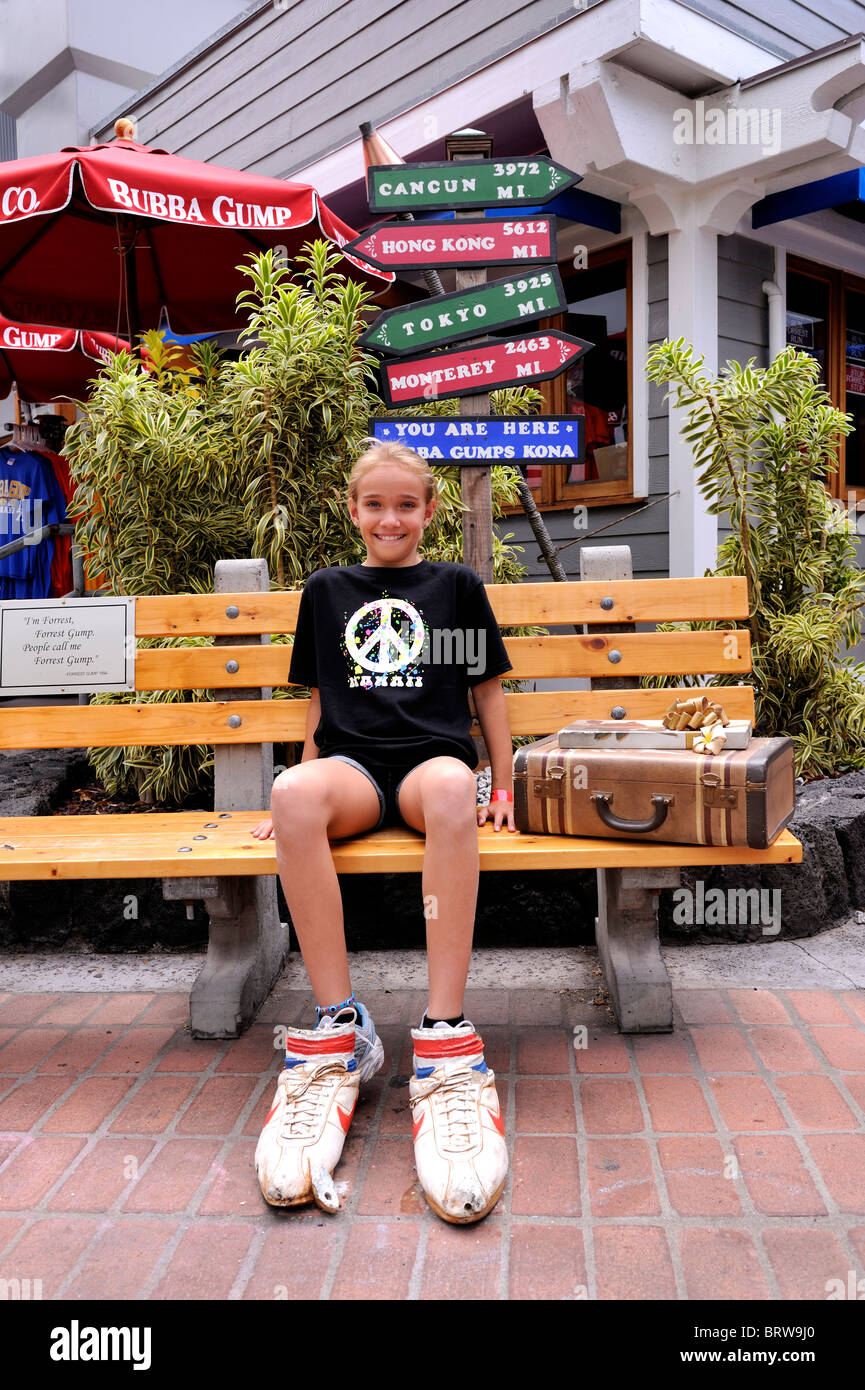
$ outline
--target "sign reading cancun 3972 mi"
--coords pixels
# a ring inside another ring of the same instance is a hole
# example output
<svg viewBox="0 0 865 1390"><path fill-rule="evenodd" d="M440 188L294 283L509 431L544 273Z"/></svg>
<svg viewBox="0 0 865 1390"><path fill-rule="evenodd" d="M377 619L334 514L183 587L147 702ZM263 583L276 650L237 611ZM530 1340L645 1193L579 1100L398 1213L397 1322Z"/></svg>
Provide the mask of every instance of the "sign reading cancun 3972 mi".
<svg viewBox="0 0 865 1390"><path fill-rule="evenodd" d="M413 305L384 311L359 340L362 345L389 354L408 354L497 331L526 320L561 312L567 307L567 300L557 267L547 266L535 271L512 276L464 291L437 296Z"/></svg>
<svg viewBox="0 0 865 1390"><path fill-rule="evenodd" d="M412 211L416 209L453 209L542 205L581 180L580 176L545 157L536 156L520 160L481 159L468 161L387 166L371 166L368 170L369 208L374 213Z"/></svg>

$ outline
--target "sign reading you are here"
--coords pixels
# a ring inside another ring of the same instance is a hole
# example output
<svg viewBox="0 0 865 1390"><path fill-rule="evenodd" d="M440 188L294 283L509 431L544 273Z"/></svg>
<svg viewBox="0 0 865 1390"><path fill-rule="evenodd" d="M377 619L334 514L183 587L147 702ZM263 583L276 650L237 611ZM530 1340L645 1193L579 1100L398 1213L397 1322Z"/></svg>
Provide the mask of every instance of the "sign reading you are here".
<svg viewBox="0 0 865 1390"><path fill-rule="evenodd" d="M563 459L574 463L584 458L584 417L574 415L534 417L509 416L425 419L407 416L369 419L369 434L378 440L406 444L423 457L434 461L483 466L492 463L537 461L548 463Z"/></svg>
<svg viewBox="0 0 865 1390"><path fill-rule="evenodd" d="M4 696L68 694L134 690L135 642L134 597L106 597L0 601L0 691Z"/></svg>

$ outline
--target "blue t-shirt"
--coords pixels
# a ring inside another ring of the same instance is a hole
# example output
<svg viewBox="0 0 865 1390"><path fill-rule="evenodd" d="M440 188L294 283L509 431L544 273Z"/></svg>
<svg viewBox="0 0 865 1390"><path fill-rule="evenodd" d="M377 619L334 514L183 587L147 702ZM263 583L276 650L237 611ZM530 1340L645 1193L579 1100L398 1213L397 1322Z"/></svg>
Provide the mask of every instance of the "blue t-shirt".
<svg viewBox="0 0 865 1390"><path fill-rule="evenodd" d="M0 547L43 525L64 521L66 517L66 500L49 460L35 453L0 448ZM54 538L47 538L37 545L26 545L10 555L0 558L0 599L44 598L50 596L51 584L50 577L54 548Z"/></svg>

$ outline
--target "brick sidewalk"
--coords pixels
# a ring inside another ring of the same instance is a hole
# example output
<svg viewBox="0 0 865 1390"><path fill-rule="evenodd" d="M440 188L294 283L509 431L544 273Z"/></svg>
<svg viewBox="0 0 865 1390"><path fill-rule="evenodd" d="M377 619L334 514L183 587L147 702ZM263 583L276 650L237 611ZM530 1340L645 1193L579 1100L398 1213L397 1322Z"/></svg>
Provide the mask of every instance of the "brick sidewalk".
<svg viewBox="0 0 865 1390"><path fill-rule="evenodd" d="M43 1299L322 1298L469 1299L826 1299L828 1279L847 1289L865 1273L865 991L677 990L675 1034L626 1038L586 991L472 990L465 1011L483 1033L505 1112L513 1165L504 1196L488 1220L466 1229L448 1226L427 1210L414 1180L407 1084L411 1055L407 1029L417 1023L426 999L419 991L366 996L385 1044L385 1068L362 1093L337 1177L343 1212L330 1218L315 1208L268 1209L258 1191L251 1160L278 1073L272 1033L276 1022L311 1024L311 996L277 989L250 1032L235 1042L195 1042L185 1029L186 997L179 994L0 995L0 1279L41 1279ZM588 1027L588 1047L575 1049L573 1027Z"/></svg>

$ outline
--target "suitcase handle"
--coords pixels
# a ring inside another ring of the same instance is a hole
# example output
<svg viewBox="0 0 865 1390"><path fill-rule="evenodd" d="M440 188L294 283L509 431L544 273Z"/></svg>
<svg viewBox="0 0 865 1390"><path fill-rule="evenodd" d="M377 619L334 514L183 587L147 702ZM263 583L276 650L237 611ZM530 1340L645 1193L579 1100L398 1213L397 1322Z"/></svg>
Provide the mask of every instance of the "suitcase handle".
<svg viewBox="0 0 865 1390"><path fill-rule="evenodd" d="M641 821L621 819L610 809L613 793L596 792L591 794L590 799L595 805L599 817L608 828L631 834L644 834L655 830L663 824L667 816L669 806L674 803L674 796L655 794L651 798L655 808L653 814L649 819Z"/></svg>

